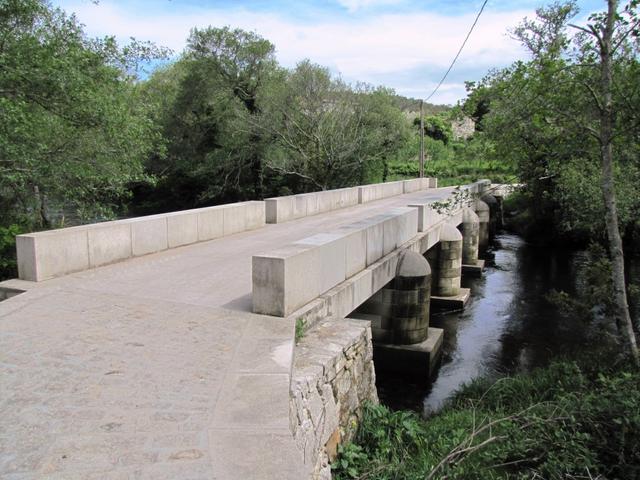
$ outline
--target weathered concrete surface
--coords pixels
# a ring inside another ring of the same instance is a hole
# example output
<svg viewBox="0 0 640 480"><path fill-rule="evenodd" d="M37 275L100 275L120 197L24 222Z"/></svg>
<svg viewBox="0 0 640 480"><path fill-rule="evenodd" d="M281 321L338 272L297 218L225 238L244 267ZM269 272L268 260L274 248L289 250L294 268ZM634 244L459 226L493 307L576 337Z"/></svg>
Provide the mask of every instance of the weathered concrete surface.
<svg viewBox="0 0 640 480"><path fill-rule="evenodd" d="M254 256L252 261L253 293L253 312L278 316L287 316L348 278L347 270L352 274L362 270L369 264L376 261L416 236L418 225L418 213L416 209L408 207L389 208L384 214L375 215L364 220L324 233L318 233L268 252ZM366 251L359 250L362 246L366 246Z"/></svg>
<svg viewBox="0 0 640 480"><path fill-rule="evenodd" d="M64 287L47 287L22 294L0 304L0 348L2 387L0 406L0 472L3 478L146 478L153 479L196 478L303 478L304 469L289 433L288 394L293 328L291 321L193 305ZM271 441L282 445L280 457L271 457ZM246 475L235 477L243 468Z"/></svg>
<svg viewBox="0 0 640 480"><path fill-rule="evenodd" d="M444 335L444 330L439 328L429 327L427 339L419 343L404 345L391 344L377 341L374 345L374 355L375 363L378 367L379 371L385 371L394 372L403 375L414 375L423 379L427 379L432 376L440 360L442 352L442 346Z"/></svg>
<svg viewBox="0 0 640 480"><path fill-rule="evenodd" d="M382 212L392 207L445 198L450 188L405 195L192 245L172 249L37 283L21 281L4 282L3 287L29 291L0 303L0 478L90 479L94 478L205 479L266 478L298 479L307 478L302 453L295 447L288 416L289 379L293 357L294 317L283 319L251 314L251 255ZM352 276L351 301L366 295L394 269L393 252L371 266L373 270Z"/></svg>
<svg viewBox="0 0 640 480"><path fill-rule="evenodd" d="M466 288L460 288L458 294L453 296L441 296L431 295L431 305L434 307L438 307L450 309L454 310L463 309L470 300L470 289Z"/></svg>
<svg viewBox="0 0 640 480"><path fill-rule="evenodd" d="M249 201L244 202L101 223L20 235L16 239L19 275L22 280L41 281L145 255L262 227L265 223L265 202Z"/></svg>

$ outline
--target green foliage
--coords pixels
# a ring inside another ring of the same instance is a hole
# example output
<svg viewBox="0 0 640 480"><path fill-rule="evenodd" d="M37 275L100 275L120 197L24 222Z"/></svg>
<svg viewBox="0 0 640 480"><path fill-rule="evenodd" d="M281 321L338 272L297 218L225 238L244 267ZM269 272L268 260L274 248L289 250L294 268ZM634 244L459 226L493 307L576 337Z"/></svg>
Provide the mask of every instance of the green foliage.
<svg viewBox="0 0 640 480"><path fill-rule="evenodd" d="M130 75L116 67L132 61L132 50L124 52L118 50L112 38L88 40L76 20L41 0L13 0L0 4L0 115L0 201L10 209L2 214L2 223L7 225L21 216L29 216L36 226L46 227L52 224L47 212L56 207L84 212L91 218L98 212L116 209L127 196L129 182L144 180L143 163L158 138L147 114L146 105L138 100L138 89Z"/></svg>
<svg viewBox="0 0 640 480"><path fill-rule="evenodd" d="M304 335L306 329L305 328L304 320L302 318L298 318L297 320L296 318L295 329L295 342L296 344L301 340Z"/></svg>
<svg viewBox="0 0 640 480"><path fill-rule="evenodd" d="M424 134L434 140L442 142L445 146L449 143L453 136L451 125L449 121L439 116L429 116L424 119ZM420 126L420 119L416 118L414 121L414 125Z"/></svg>
<svg viewBox="0 0 640 480"><path fill-rule="evenodd" d="M572 362L559 362L525 375L504 378L493 383L487 380L479 380L463 388L443 411L427 420L406 412L393 412L382 406L368 406L353 444L341 447L340 456L333 467L335 478L402 479L448 478L455 479L596 478L599 474L606 478L625 479L640 478L640 375L625 368L623 361L605 369L598 366L584 367Z"/></svg>
<svg viewBox="0 0 640 480"><path fill-rule="evenodd" d="M581 286L575 293L569 294L563 291L552 290L547 296L547 300L554 304L567 317L590 319L595 314L613 318L615 310L614 297L614 289L612 279L612 266L611 261L606 251L600 243L593 242L588 247L586 260L576 274ZM639 286L630 282L627 287L630 305L632 305L639 301Z"/></svg>
<svg viewBox="0 0 640 480"><path fill-rule="evenodd" d="M537 19L525 19L512 33L533 54L529 62L519 61L504 69L492 72L478 84L468 83L469 97L462 109L481 120L479 127L495 147L494 155L509 164L516 166L520 180L526 184L527 218L532 226L526 230L538 235L536 239L583 241L590 238L603 239L605 231L604 201L601 188L600 141L598 129L601 108L600 71L593 38L584 32L575 30L568 25L577 11L576 2L564 2L537 9ZM637 211L640 211L639 150L638 146L640 95L637 79L640 72L637 37L629 34L631 25L637 20L636 5L631 5L616 17L616 48L613 54L613 110L617 113L612 132L616 197L621 230L630 235L639 227ZM590 17L596 23L602 19L602 13Z"/></svg>
<svg viewBox="0 0 640 480"><path fill-rule="evenodd" d="M6 227L0 226L0 279L15 277L17 273L17 267L15 255L15 236L23 232L19 225L13 224Z"/></svg>
<svg viewBox="0 0 640 480"><path fill-rule="evenodd" d="M352 86L332 77L327 68L304 61L265 88L262 98L264 110L261 126L275 140L270 147L270 156L267 163L270 169L297 181L296 189L301 191L337 188L377 181L383 177L388 159L404 145L408 138L408 125L402 113L394 104L392 93L384 89L373 89L365 85Z"/></svg>
<svg viewBox="0 0 640 480"><path fill-rule="evenodd" d="M439 186L457 185L472 182L482 178L488 178L497 183L513 183L516 179L514 166L508 162L500 160L495 156L493 143L481 134L477 134L467 140L452 142L447 145L440 141L425 137L425 148L427 155L425 163L425 175L438 178ZM402 159L399 154L396 159L389 162L389 179L406 178L415 178L419 172L418 158ZM419 150L416 143L408 154L413 154Z"/></svg>

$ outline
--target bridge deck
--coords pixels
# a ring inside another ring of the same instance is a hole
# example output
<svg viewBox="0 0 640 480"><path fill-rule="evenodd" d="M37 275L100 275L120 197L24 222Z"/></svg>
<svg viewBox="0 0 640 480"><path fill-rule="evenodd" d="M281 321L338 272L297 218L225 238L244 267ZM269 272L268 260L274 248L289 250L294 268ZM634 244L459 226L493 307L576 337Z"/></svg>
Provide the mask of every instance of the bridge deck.
<svg viewBox="0 0 640 480"><path fill-rule="evenodd" d="M0 478L193 478L303 478L301 462L289 430L289 383L293 354L294 320L251 314L251 257L299 239L418 200L444 199L452 190L444 188L403 195L167 251L39 283L12 281L7 284L28 289L26 293L0 303Z"/></svg>

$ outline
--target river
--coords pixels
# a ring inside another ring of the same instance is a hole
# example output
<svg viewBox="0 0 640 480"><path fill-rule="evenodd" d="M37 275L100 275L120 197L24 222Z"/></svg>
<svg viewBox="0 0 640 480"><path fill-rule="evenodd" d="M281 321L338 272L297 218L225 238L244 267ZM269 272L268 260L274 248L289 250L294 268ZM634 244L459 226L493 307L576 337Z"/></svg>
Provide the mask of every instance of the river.
<svg viewBox="0 0 640 480"><path fill-rule="evenodd" d="M472 299L463 312L431 312L430 324L434 327L443 328L445 332L441 365L431 382L379 373L377 383L381 402L395 409L412 409L428 414L437 410L462 385L479 376L497 376L526 371L548 364L554 358L570 356L577 351L588 347L593 338L593 329L608 329L606 322L595 322L587 329L583 321L564 316L544 297L551 289L562 290L571 294L581 287L580 281L587 257L586 252L544 248L527 245L518 235L502 234L497 236L488 255L487 268L481 278L463 278L463 286L472 289ZM636 261L630 266L636 279L640 270L640 262Z"/></svg>

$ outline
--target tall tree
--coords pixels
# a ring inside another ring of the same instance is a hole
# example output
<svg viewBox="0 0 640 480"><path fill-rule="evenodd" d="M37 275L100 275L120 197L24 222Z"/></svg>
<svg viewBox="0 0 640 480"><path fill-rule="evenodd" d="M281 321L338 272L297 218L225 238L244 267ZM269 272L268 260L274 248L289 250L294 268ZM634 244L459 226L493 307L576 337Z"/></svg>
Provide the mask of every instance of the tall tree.
<svg viewBox="0 0 640 480"><path fill-rule="evenodd" d="M67 209L74 207L86 218L104 217L127 196L129 181L144 178L143 161L153 147L158 137L144 104L138 101L138 89L133 78L119 67L130 63L132 57L119 50L112 38L97 40L88 39L75 19L42 0L8 0L0 3L0 144L0 224L17 222L46 229L51 224L49 203Z"/></svg>
<svg viewBox="0 0 640 480"><path fill-rule="evenodd" d="M282 73L281 78L274 81L264 93L262 100L265 107L260 127L275 139L277 148L272 150L268 166L283 175L300 177L306 189L324 189L344 187L378 178L390 153L397 150L407 137L407 123L401 112L395 105L392 93L383 89L372 89L364 85L352 87L341 80L333 78L327 69L306 60L299 63L294 70Z"/></svg>
<svg viewBox="0 0 640 480"><path fill-rule="evenodd" d="M598 116L597 121L598 129L592 133L597 136L600 147L601 170L601 186L606 215L605 216L610 255L612 263L612 278L617 318L625 332L629 345L637 366L640 366L640 358L634 330L630 315L625 282L625 272L623 247L618 218L614 173L613 146L615 131L615 113L613 99L613 56L629 34L637 35L639 25L634 11L637 1L627 5L627 11L630 15L631 19L624 22L618 12L618 0L607 0L608 8L605 16L594 15L587 27L575 26L582 32L595 39L595 44L585 41L583 55L585 61L593 51L598 55L599 61L600 78L596 89L587 82L585 85L592 97Z"/></svg>
<svg viewBox="0 0 640 480"><path fill-rule="evenodd" d="M569 20L577 14L575 2L561 3L537 10L537 20L526 19L513 33L532 53L530 62L518 62L507 68L491 74L471 93L479 98L490 98L490 112L482 119L486 134L494 140L498 155L517 161L522 180L526 183L534 218L551 219L555 229L571 234L580 229L607 242L612 263L613 309L621 332L637 362L637 346L626 298L623 249L621 230L639 226L637 214L640 207L638 148L640 97L637 4L635 0L626 5L622 12L617 12L617 1L608 1L608 11L590 16L585 26L576 26L578 33L569 29Z"/></svg>
<svg viewBox="0 0 640 480"><path fill-rule="evenodd" d="M218 73L236 98L240 100L250 116L257 116L260 112L260 106L257 100L258 93L269 75L274 71L276 65L275 56L275 47L269 41L262 38L255 33L227 27L221 28L208 27L204 29L193 29L187 43L187 57L198 61L210 63L211 67ZM261 147L261 139L259 131L251 130L249 139L251 148L250 157L250 163L253 179L254 198L259 199L263 198L263 178L264 174Z"/></svg>

